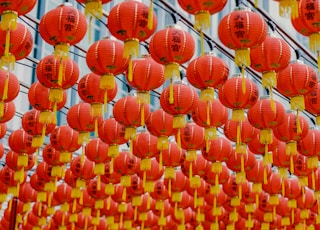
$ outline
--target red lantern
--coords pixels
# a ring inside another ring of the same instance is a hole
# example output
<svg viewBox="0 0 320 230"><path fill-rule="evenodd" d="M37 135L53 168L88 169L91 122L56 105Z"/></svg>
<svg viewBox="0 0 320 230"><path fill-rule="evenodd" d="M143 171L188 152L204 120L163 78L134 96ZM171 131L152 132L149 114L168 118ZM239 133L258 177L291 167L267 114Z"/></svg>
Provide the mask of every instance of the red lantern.
<svg viewBox="0 0 320 230"><path fill-rule="evenodd" d="M27 171L32 169L35 163L34 160L34 156L32 155L27 155L26 158L26 164L20 162L24 160L25 160L24 155L19 154L11 150L9 150L6 155L6 165L12 169L13 170L17 171L24 170L22 171Z"/></svg>
<svg viewBox="0 0 320 230"><path fill-rule="evenodd" d="M147 39L155 32L157 25L157 21L156 14L150 10L148 6L143 3L139 1L133 0L127 0L127 1L120 3L116 5L110 10L108 18L108 27L111 34L119 40L124 41L124 57L138 57L139 53L139 42L145 41Z"/></svg>
<svg viewBox="0 0 320 230"><path fill-rule="evenodd" d="M251 11L247 8L237 7L234 11L223 17L219 24L218 29L218 34L219 38L224 45L229 48L235 50L235 63L240 67L250 66L250 48L254 48L262 43L265 39L267 35L267 25L265 21L261 15L257 13Z"/></svg>
<svg viewBox="0 0 320 230"><path fill-rule="evenodd" d="M47 135L52 132L55 127L55 124L45 124L40 122L40 112L37 110L30 110L25 113L22 117L22 128L29 134L33 136L32 139L32 147L36 147L37 148L41 147L44 141L45 134L46 135Z"/></svg>
<svg viewBox="0 0 320 230"><path fill-rule="evenodd" d="M45 146L42 151L42 155L43 159L47 164L55 166L59 166L63 165L63 162L60 161L60 151L56 150L50 143L46 145Z"/></svg>
<svg viewBox="0 0 320 230"><path fill-rule="evenodd" d="M71 154L69 153L76 151L82 146L78 144L78 132L73 129L70 126L64 125L55 128L51 133L50 138L50 142L53 147L57 150L60 151L61 156L60 157L60 161L66 163L70 162L71 158Z"/></svg>
<svg viewBox="0 0 320 230"><path fill-rule="evenodd" d="M20 86L18 78L12 73L8 71L4 70L0 70L0 85L1 83L0 92L0 99L1 103L6 102L12 101L17 97L20 90Z"/></svg>
<svg viewBox="0 0 320 230"><path fill-rule="evenodd" d="M312 91L312 92L306 95L304 95L305 105L307 111L316 115L316 124L319 125L320 125L320 88L320 84L318 83L317 89Z"/></svg>
<svg viewBox="0 0 320 230"><path fill-rule="evenodd" d="M214 1L209 3L205 1L198 1L178 0L179 5L183 8L182 9L186 11L187 13L195 15L195 28L203 30L209 29L210 27L210 16L222 10L226 4L227 0Z"/></svg>
<svg viewBox="0 0 320 230"><path fill-rule="evenodd" d="M170 86L164 89L161 94L160 99L160 104L163 110L168 113L174 116L173 123L173 128L177 128L178 132L176 135L178 139L177 140L178 146L180 146L180 137L181 133L180 132L181 128L185 127L186 123L185 114L191 114L195 110L199 103L199 98L197 92L193 89L184 84L174 84L172 87Z"/></svg>
<svg viewBox="0 0 320 230"><path fill-rule="evenodd" d="M156 137L152 135L148 132L142 132L138 134L137 135L135 140L133 140L132 145L133 154L138 157L142 159L147 158L152 158L159 154L159 151L157 147L158 140L157 137Z"/></svg>
<svg viewBox="0 0 320 230"><path fill-rule="evenodd" d="M149 117L146 121L146 126L149 132L153 135L158 137L157 149L162 150L168 149L169 144L168 139L168 137L173 135L177 132L176 131L173 127L173 116L167 113L162 109L161 108L151 112ZM161 160L160 163L161 165Z"/></svg>
<svg viewBox="0 0 320 230"><path fill-rule="evenodd" d="M223 162L227 161L230 157L233 151L231 143L226 138L222 137L218 137L216 138L218 139L212 140L209 142L210 146L209 151L205 151L204 147L202 150L202 154L206 160L213 162Z"/></svg>
<svg viewBox="0 0 320 230"><path fill-rule="evenodd" d="M16 110L15 105L13 101L5 103L0 103L0 123L5 123L9 121L14 117Z"/></svg>
<svg viewBox="0 0 320 230"><path fill-rule="evenodd" d="M123 73L126 69L128 65L128 58L123 57L124 47L122 43L116 40L111 39L107 37L93 43L89 48L87 52L86 58L86 62L89 68L92 72L96 74L101 75L99 89L110 89L114 88L115 84L114 76Z"/></svg>
<svg viewBox="0 0 320 230"><path fill-rule="evenodd" d="M43 123L54 123L56 117L52 115L51 112L55 112L63 108L66 102L66 93L67 92L63 91L62 100L61 102L53 102L49 101L50 89L44 86L39 82L38 81L33 83L30 87L28 91L28 98L30 103L33 108L39 110L40 114L39 121Z"/></svg>
<svg viewBox="0 0 320 230"><path fill-rule="evenodd" d="M312 0L300 0L298 3L298 15L296 19L292 18L291 21L296 30L301 34L307 36L309 36L309 45L311 50L318 55L318 63L320 69L320 54L319 56L320 45L319 41L320 37L319 33L320 31L318 24L319 20L318 10L320 5L318 1ZM297 21L298 23L295 22Z"/></svg>
<svg viewBox="0 0 320 230"><path fill-rule="evenodd" d="M266 151L266 146L264 143L260 143L260 135L261 131L258 129L257 128L257 133L258 133L256 137L251 140L248 144L248 146L249 150L253 152L255 154L260 155L264 155ZM272 143L267 146L269 153L275 150L278 146L280 141L273 135L273 131L272 134Z"/></svg>
<svg viewBox="0 0 320 230"><path fill-rule="evenodd" d="M219 90L219 98L221 103L225 106L233 110L232 113L232 120L239 121L244 121L244 109L248 109L252 107L258 101L259 95L259 91L257 86L252 80L244 78L242 80L240 75L235 75L230 79L228 79L225 83Z"/></svg>
<svg viewBox="0 0 320 230"><path fill-rule="evenodd" d="M228 111L226 107L222 105L220 101L217 99L212 102L210 101L200 101L198 106L192 114L192 118L195 123L200 126L205 128L206 150L207 151L209 151L210 147L210 140L212 140L216 139L216 128L221 126L224 125L228 118Z"/></svg>
<svg viewBox="0 0 320 230"><path fill-rule="evenodd" d="M246 152L246 154L241 153L241 157L240 158L239 154L234 151L233 150L233 154L231 154L231 156L226 162L228 168L235 172L242 172L242 173L246 171L252 170L253 167L255 167L256 161L255 157L253 153L249 151Z"/></svg>
<svg viewBox="0 0 320 230"><path fill-rule="evenodd" d="M105 172L101 177L102 182L104 182L106 184L116 184L120 183L120 179L121 175L116 172L110 172L110 163L106 163L105 166Z"/></svg>
<svg viewBox="0 0 320 230"><path fill-rule="evenodd" d="M81 41L84 37L86 33L87 28L87 24L85 16L82 13L69 3L65 3L60 5L56 8L47 12L41 19L39 25L39 31L42 38L48 43L55 46L55 51L60 57L67 56L69 45L73 45Z"/></svg>
<svg viewBox="0 0 320 230"><path fill-rule="evenodd" d="M181 129L181 147L186 150L186 161L194 162L197 158L196 150L199 150L204 146L205 142L205 136L204 129L194 123L188 123L185 127ZM192 171L192 164L190 165L189 174L189 175L191 179L193 174ZM176 136L176 141L180 138Z"/></svg>
<svg viewBox="0 0 320 230"><path fill-rule="evenodd" d="M99 122L100 123L102 119L101 115L93 114L91 112L91 108L90 104L83 102L85 103L79 103L74 105L68 110L67 117L67 121L70 127L75 130L79 132L78 141L79 144L87 143L90 139L90 132L91 132L95 131L96 135L98 131Z"/></svg>
<svg viewBox="0 0 320 230"><path fill-rule="evenodd" d="M72 203L73 200L71 196L72 187L70 186L66 183L61 183L63 184L58 185L56 190L53 195L54 199L60 204L67 204Z"/></svg>
<svg viewBox="0 0 320 230"><path fill-rule="evenodd" d="M320 131L313 129L309 129L308 133L302 140L297 143L297 149L299 153L307 157L307 167L308 169L312 169L311 182L309 186L310 188L315 189L315 174L314 176L315 171L318 167L318 160L320 152L320 144L319 140L320 136Z"/></svg>
<svg viewBox="0 0 320 230"><path fill-rule="evenodd" d="M128 73L126 76L127 81L133 88L137 89L137 98L140 103L145 103L150 104L150 96L148 91L153 90L161 86L165 82L164 75L164 67L160 64L156 62L149 55L132 61L132 77Z"/></svg>
<svg viewBox="0 0 320 230"><path fill-rule="evenodd" d="M0 139L4 137L5 136L7 131L7 127L6 123L0 123Z"/></svg>
<svg viewBox="0 0 320 230"><path fill-rule="evenodd" d="M286 153L289 155L295 155L297 152L297 146L296 142L302 140L308 133L309 126L307 121L305 117L299 116L294 115L296 114L290 113L286 113L285 115L284 122L275 128L273 130L274 135L280 140L286 142ZM293 173L294 171L293 165L291 159L290 168L290 172Z"/></svg>
<svg viewBox="0 0 320 230"><path fill-rule="evenodd" d="M150 41L149 46L149 51L153 59L157 62L161 64L165 65L165 72L164 74L166 79L170 79L171 83L173 78L180 76L179 65L187 62L193 57L195 49L195 42L192 36L187 32L183 30L176 26L171 26L164 29L157 31L153 36Z"/></svg>
<svg viewBox="0 0 320 230"><path fill-rule="evenodd" d="M280 93L286 97L290 97L290 101L291 109L294 110L302 111L305 109L304 96L308 94L317 89L318 83L318 79L316 71L311 68L311 67L307 65L302 63L302 62L298 60L291 63L284 69L277 74L277 88Z"/></svg>
<svg viewBox="0 0 320 230"><path fill-rule="evenodd" d="M83 101L91 104L92 112L94 116L102 115L102 105L107 106L106 104L114 99L117 93L118 88L116 82L114 82L114 87L111 88L113 89L101 89L99 85L100 77L99 75L92 73L90 73L81 78L78 84L78 93L80 97ZM105 109L106 111L106 106Z"/></svg>
<svg viewBox="0 0 320 230"><path fill-rule="evenodd" d="M12 28L7 28L11 26L5 23L5 17L0 25L1 29L6 29L4 30L0 30L0 47L1 65L6 67L10 70L14 68L14 63L16 60L20 60L26 57L31 53L33 46L33 37L27 26L19 22L16 23L16 29L12 30ZM10 44L7 42L9 38Z"/></svg>
<svg viewBox="0 0 320 230"><path fill-rule="evenodd" d="M114 104L113 111L114 116L117 121L121 124L125 126L126 126L125 133L125 139L135 140L136 136L136 128L140 126L145 126L145 120L149 119L148 118L150 113L148 104L140 104L137 102L137 98L134 96L130 96L130 95L120 99Z"/></svg>
<svg viewBox="0 0 320 230"><path fill-rule="evenodd" d="M8 142L8 143L10 147L14 152L24 154L33 154L36 150L36 149L32 147L32 136L28 134L22 129L19 129L14 131L9 135Z"/></svg>
<svg viewBox="0 0 320 230"><path fill-rule="evenodd" d="M81 161L81 156L76 156L71 162L71 166L70 164L71 170L74 176L82 180L86 181L94 178L94 163L86 159L85 158L82 164Z"/></svg>
<svg viewBox="0 0 320 230"><path fill-rule="evenodd" d="M262 185L262 189L266 192L270 194L270 205L274 205L274 209L279 203L279 194L282 194L282 180L278 174L279 173L271 172L268 178L268 183L265 184L264 182Z"/></svg>
<svg viewBox="0 0 320 230"><path fill-rule="evenodd" d="M128 141L125 137L125 126L124 126L119 123L113 118L109 118L107 119L102 121L100 126L98 128L98 132L100 139L109 145L108 150L108 156L111 157L110 170L111 174L113 171L113 159L118 156L119 152L119 145L126 143Z"/></svg>
<svg viewBox="0 0 320 230"><path fill-rule="evenodd" d="M242 194L246 194L249 190L250 192L250 186L248 182L246 181L242 183L237 183L237 179L235 175L231 175L226 183L223 184L223 190L227 195L231 197L236 197L237 195L240 199L242 198Z"/></svg>
<svg viewBox="0 0 320 230"><path fill-rule="evenodd" d="M262 43L257 47L250 50L251 67L258 72L262 73L262 86L269 89L272 94L272 87L276 87L277 82L276 73L282 70L287 67L290 61L291 55L290 47L283 39L270 35L268 35Z"/></svg>
<svg viewBox="0 0 320 230"><path fill-rule="evenodd" d="M267 164L272 163L272 158L269 154L268 145L273 143L273 136L272 129L280 125L284 121L285 113L285 109L283 105L279 102L272 99L271 100L267 98L262 98L253 106L248 110L248 119L251 124L256 128L260 129L259 139L261 144L265 144L264 163Z"/></svg>

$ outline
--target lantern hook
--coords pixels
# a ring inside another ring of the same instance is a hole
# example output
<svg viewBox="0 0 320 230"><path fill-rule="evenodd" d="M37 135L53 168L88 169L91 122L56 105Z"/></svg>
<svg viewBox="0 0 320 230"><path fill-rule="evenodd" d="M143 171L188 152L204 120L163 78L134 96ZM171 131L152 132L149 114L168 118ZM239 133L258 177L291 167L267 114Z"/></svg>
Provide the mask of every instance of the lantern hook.
<svg viewBox="0 0 320 230"><path fill-rule="evenodd" d="M296 59L300 59L301 55L301 53L300 49L295 49L295 51Z"/></svg>
<svg viewBox="0 0 320 230"><path fill-rule="evenodd" d="M242 0L235 0L236 4L236 7L239 7L242 2Z"/></svg>
<svg viewBox="0 0 320 230"><path fill-rule="evenodd" d="M272 20L268 20L267 23L267 24L273 32L276 30L276 26L274 22Z"/></svg>

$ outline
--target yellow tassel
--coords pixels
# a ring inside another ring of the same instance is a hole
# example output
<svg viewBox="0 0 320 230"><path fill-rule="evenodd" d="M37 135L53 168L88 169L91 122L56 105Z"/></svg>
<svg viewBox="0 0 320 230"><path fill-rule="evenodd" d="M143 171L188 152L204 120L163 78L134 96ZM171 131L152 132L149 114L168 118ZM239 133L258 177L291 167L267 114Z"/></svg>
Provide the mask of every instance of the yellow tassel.
<svg viewBox="0 0 320 230"><path fill-rule="evenodd" d="M276 87L277 83L276 73L273 71L268 72L262 73L262 86L265 88L269 88Z"/></svg>
<svg viewBox="0 0 320 230"><path fill-rule="evenodd" d="M286 154L288 155L293 154L294 156L297 152L297 143L294 141L286 143Z"/></svg>
<svg viewBox="0 0 320 230"><path fill-rule="evenodd" d="M79 132L78 137L78 144L82 145L83 144L88 143L90 139L90 134L89 132L81 131L83 132Z"/></svg>
<svg viewBox="0 0 320 230"><path fill-rule="evenodd" d="M133 78L133 74L132 59L130 55L128 66L128 81L131 82L132 82Z"/></svg>
<svg viewBox="0 0 320 230"><path fill-rule="evenodd" d="M91 104L91 116L96 117L102 116L103 112L102 114L102 109L103 105L100 103L95 103ZM106 92L108 91L106 90L105 90Z"/></svg>
<svg viewBox="0 0 320 230"><path fill-rule="evenodd" d="M1 28L1 30L16 30L17 28L17 23L18 13L15 11L7 10L2 13Z"/></svg>
<svg viewBox="0 0 320 230"><path fill-rule="evenodd" d="M232 120L234 121L241 122L245 120L245 114L243 109L233 109L232 112Z"/></svg>
<svg viewBox="0 0 320 230"><path fill-rule="evenodd" d="M165 71L164 75L166 79L171 79L176 77L180 77L180 75L179 64L177 63L171 62L173 63L170 63L166 65L165 66Z"/></svg>
<svg viewBox="0 0 320 230"><path fill-rule="evenodd" d="M189 178L191 181L192 177L192 170L193 172L192 167L192 162L190 162L189 171Z"/></svg>
<svg viewBox="0 0 320 230"><path fill-rule="evenodd" d="M89 16L88 31L88 43L90 44L92 40L92 23L93 17L91 16Z"/></svg>
<svg viewBox="0 0 320 230"><path fill-rule="evenodd" d="M236 143L237 145L241 144L241 126L240 121L237 126L237 130Z"/></svg>
<svg viewBox="0 0 320 230"><path fill-rule="evenodd" d="M314 169L311 173L312 187L313 190L315 190L315 174Z"/></svg>
<svg viewBox="0 0 320 230"><path fill-rule="evenodd" d="M52 102L56 102L58 103L63 101L63 89L61 88L50 88L49 95L49 101Z"/></svg>
<svg viewBox="0 0 320 230"><path fill-rule="evenodd" d="M69 45L65 43L63 43L55 45L54 50L54 54L55 58L60 60L60 64L62 61L63 60L68 60Z"/></svg>
<svg viewBox="0 0 320 230"><path fill-rule="evenodd" d="M129 39L124 42L124 57L127 58L135 58L139 56L139 40L137 39Z"/></svg>
<svg viewBox="0 0 320 230"><path fill-rule="evenodd" d="M235 52L235 62L237 66L241 67L245 66L249 66L251 65L250 58L250 49L246 48L247 49L237 49Z"/></svg>
<svg viewBox="0 0 320 230"><path fill-rule="evenodd" d="M171 190L172 183L172 180L170 179L169 178L168 187L168 194L170 198L171 196L171 192L172 188Z"/></svg>
<svg viewBox="0 0 320 230"><path fill-rule="evenodd" d="M318 65L318 72L320 72L320 51L316 52L318 53L318 57L317 61Z"/></svg>
<svg viewBox="0 0 320 230"><path fill-rule="evenodd" d="M109 145L108 152L108 156L112 158L117 157L119 154L119 145L115 144L113 145Z"/></svg>
<svg viewBox="0 0 320 230"><path fill-rule="evenodd" d="M184 115L180 114L181 115L175 115L173 121L173 128L177 129L182 128L184 128L186 125L186 119Z"/></svg>
<svg viewBox="0 0 320 230"><path fill-rule="evenodd" d="M304 96L300 95L296 96L295 96L291 98L290 102L291 110L300 111L306 110L305 109L305 105Z"/></svg>
<svg viewBox="0 0 320 230"><path fill-rule="evenodd" d="M267 170L265 165L264 168L264 184L268 184L268 176L267 178L268 174L267 176Z"/></svg>
<svg viewBox="0 0 320 230"><path fill-rule="evenodd" d="M8 210L11 214L12 204L12 199L10 199L8 205Z"/></svg>
<svg viewBox="0 0 320 230"><path fill-rule="evenodd" d="M150 96L149 91L138 91L137 93L137 97L138 103L141 103L150 104Z"/></svg>
<svg viewBox="0 0 320 230"><path fill-rule="evenodd" d="M200 30L200 45L201 55L203 56L205 52L204 51L204 35L202 30Z"/></svg>
<svg viewBox="0 0 320 230"><path fill-rule="evenodd" d="M95 138L98 137L98 118L96 117L94 121L94 136Z"/></svg>
<svg viewBox="0 0 320 230"><path fill-rule="evenodd" d="M6 31L5 45L4 56L9 56L10 48L10 39L11 31L9 30Z"/></svg>
<svg viewBox="0 0 320 230"><path fill-rule="evenodd" d="M100 89L113 89L115 85L115 82L114 75L110 73L108 74L101 75L100 80Z"/></svg>
<svg viewBox="0 0 320 230"><path fill-rule="evenodd" d="M96 1L88 1L86 2L85 11L85 15L88 16L90 15L99 19L101 19L103 14L102 9L102 4L100 0Z"/></svg>
<svg viewBox="0 0 320 230"><path fill-rule="evenodd" d="M151 30L152 30L153 24L153 0L150 0L150 4L148 14L148 29Z"/></svg>
<svg viewBox="0 0 320 230"><path fill-rule="evenodd" d="M173 81L171 77L169 87L169 102L170 104L174 104L174 94L173 85Z"/></svg>
<svg viewBox="0 0 320 230"><path fill-rule="evenodd" d="M135 140L136 138L136 128L134 127L126 127L125 130L125 139L131 140Z"/></svg>
<svg viewBox="0 0 320 230"><path fill-rule="evenodd" d="M141 126L144 126L145 124L145 107L143 102L141 105Z"/></svg>
<svg viewBox="0 0 320 230"><path fill-rule="evenodd" d="M302 130L301 129L301 124L299 116L299 111L297 111L296 119L297 133L297 134L301 134Z"/></svg>
<svg viewBox="0 0 320 230"><path fill-rule="evenodd" d="M244 154L241 154L241 171L243 174L244 170Z"/></svg>
<svg viewBox="0 0 320 230"><path fill-rule="evenodd" d="M298 11L298 5L296 0L281 0L279 3L279 15L282 17L286 17L297 18L299 14Z"/></svg>
<svg viewBox="0 0 320 230"><path fill-rule="evenodd" d="M246 85L245 72L244 71L245 69L243 65L241 69L242 81L242 93L245 94L246 92Z"/></svg>
<svg viewBox="0 0 320 230"><path fill-rule="evenodd" d="M290 154L290 171L293 175L294 173L294 165L293 156L294 155Z"/></svg>
<svg viewBox="0 0 320 230"><path fill-rule="evenodd" d="M198 207L197 206L197 187L194 192L194 208Z"/></svg>
<svg viewBox="0 0 320 230"><path fill-rule="evenodd" d="M197 29L206 30L210 28L210 13L208 11L204 11L204 10L202 11L198 11L195 15L195 23L194 27Z"/></svg>
<svg viewBox="0 0 320 230"><path fill-rule="evenodd" d="M2 100L5 101L8 97L7 98L8 94L8 90L9 76L9 72L7 72L6 78L3 91Z"/></svg>
<svg viewBox="0 0 320 230"><path fill-rule="evenodd" d="M215 140L217 137L216 131L216 127L208 127L206 128L205 129L206 148L207 153L210 149L210 146L209 141L211 140Z"/></svg>
<svg viewBox="0 0 320 230"><path fill-rule="evenodd" d="M63 77L64 79L64 74L65 70L63 61L61 58L60 60L58 74L58 80L57 82L60 87L62 85Z"/></svg>
<svg viewBox="0 0 320 230"><path fill-rule="evenodd" d="M181 130L179 127L176 136L177 134L177 140L176 140L179 150L181 147Z"/></svg>
<svg viewBox="0 0 320 230"><path fill-rule="evenodd" d="M239 193L239 198L241 201L242 197L242 186L240 183L238 191Z"/></svg>
<svg viewBox="0 0 320 230"><path fill-rule="evenodd" d="M0 117L3 117L4 113L4 105L5 105L3 101L0 101Z"/></svg>
<svg viewBox="0 0 320 230"><path fill-rule="evenodd" d="M254 5L257 9L259 2L258 0L257 0L254 1Z"/></svg>
<svg viewBox="0 0 320 230"><path fill-rule="evenodd" d="M159 169L162 170L163 166L163 159L162 150L160 150L159 155Z"/></svg>
<svg viewBox="0 0 320 230"><path fill-rule="evenodd" d="M203 101L209 101L213 102L215 97L214 90L214 88L208 87L209 88L202 89L200 93L200 100Z"/></svg>
<svg viewBox="0 0 320 230"><path fill-rule="evenodd" d="M210 122L211 124L210 119L210 114L211 110L210 112L211 106L211 102L209 101L207 101L206 111L206 115L207 117L206 122L207 126L210 126Z"/></svg>

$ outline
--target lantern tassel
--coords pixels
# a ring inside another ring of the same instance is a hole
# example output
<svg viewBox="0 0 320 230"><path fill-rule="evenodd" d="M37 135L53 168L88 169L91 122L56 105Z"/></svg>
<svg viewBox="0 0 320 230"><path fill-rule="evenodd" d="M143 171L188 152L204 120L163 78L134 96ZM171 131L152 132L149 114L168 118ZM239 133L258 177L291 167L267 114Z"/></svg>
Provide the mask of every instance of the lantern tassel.
<svg viewBox="0 0 320 230"><path fill-rule="evenodd" d="M153 0L150 0L150 4L148 14L148 29L151 30L152 30L153 24Z"/></svg>
<svg viewBox="0 0 320 230"><path fill-rule="evenodd" d="M1 119L4 115L4 107L5 105L3 101L0 101L0 117Z"/></svg>
<svg viewBox="0 0 320 230"><path fill-rule="evenodd" d="M169 197L171 197L172 183L171 177L170 179L169 177L168 188L168 193Z"/></svg>
<svg viewBox="0 0 320 230"><path fill-rule="evenodd" d="M297 111L296 119L297 133L297 134L301 134L302 130L301 129L301 124L299 116L299 111Z"/></svg>
<svg viewBox="0 0 320 230"><path fill-rule="evenodd" d="M173 85L173 81L171 77L170 81L169 90L169 102L170 104L174 104L174 96Z"/></svg>
<svg viewBox="0 0 320 230"><path fill-rule="evenodd" d="M128 189L124 186L123 192L122 195L122 201L126 201L127 193L126 189L127 190Z"/></svg>
<svg viewBox="0 0 320 230"><path fill-rule="evenodd" d="M101 75L100 80L100 89L113 89L115 85L115 79L113 74L111 73L107 74Z"/></svg>
<svg viewBox="0 0 320 230"><path fill-rule="evenodd" d="M130 55L129 59L128 68L128 81L131 82L132 82L133 78L133 72L132 59Z"/></svg>
<svg viewBox="0 0 320 230"><path fill-rule="evenodd" d="M207 101L206 111L206 115L207 117L206 122L207 126L210 126L210 122L211 124L210 120L210 116L211 102L209 101Z"/></svg>
<svg viewBox="0 0 320 230"><path fill-rule="evenodd" d="M140 122L141 126L143 126L145 125L145 107L143 102L141 105L141 124Z"/></svg>
<svg viewBox="0 0 320 230"><path fill-rule="evenodd" d="M235 62L237 65L238 66L242 68L245 66L249 66L251 65L250 58L250 49L246 48L248 49L237 49L235 52Z"/></svg>
<svg viewBox="0 0 320 230"><path fill-rule="evenodd" d="M195 14L195 22L194 27L197 29L206 30L210 28L210 14L209 12L205 10L201 10Z"/></svg>
<svg viewBox="0 0 320 230"><path fill-rule="evenodd" d="M192 174L193 172L192 167L192 163L191 161L189 168L189 179L192 180Z"/></svg>
<svg viewBox="0 0 320 230"><path fill-rule="evenodd" d="M246 92L246 86L245 71L244 73L245 68L243 65L241 69L242 81L242 93L245 94Z"/></svg>
<svg viewBox="0 0 320 230"><path fill-rule="evenodd" d="M165 66L165 71L164 76L165 74L165 79L171 79L175 77L179 77L180 76L179 65L179 64L172 62L174 63L170 63Z"/></svg>
<svg viewBox="0 0 320 230"><path fill-rule="evenodd" d="M134 58L138 57L139 53L139 40L135 39L129 39L131 40L126 40L124 43L124 57L127 58ZM130 62L130 60L128 61ZM130 63L128 64L130 65Z"/></svg>
<svg viewBox="0 0 320 230"><path fill-rule="evenodd" d="M108 96L108 92L106 89L104 92L104 93L103 108L104 106L104 113L108 112L107 111Z"/></svg>
<svg viewBox="0 0 320 230"><path fill-rule="evenodd" d="M85 15L88 16L90 15L99 19L101 19L103 14L102 6L102 2L100 0L98 1L87 1L85 7Z"/></svg>
<svg viewBox="0 0 320 230"><path fill-rule="evenodd" d="M177 140L176 140L179 150L181 147L181 129L179 128L176 135L177 135Z"/></svg>
<svg viewBox="0 0 320 230"><path fill-rule="evenodd" d="M294 174L294 166L293 155L291 152L290 157L290 173Z"/></svg>
<svg viewBox="0 0 320 230"><path fill-rule="evenodd" d="M3 92L2 100L5 101L8 97L8 91L9 77L9 70L7 73L5 82Z"/></svg>
<svg viewBox="0 0 320 230"><path fill-rule="evenodd" d="M201 54L203 57L204 53L204 35L202 30L200 30L200 40Z"/></svg>
<svg viewBox="0 0 320 230"><path fill-rule="evenodd" d="M197 200L198 194L197 195L198 191L197 193L197 187L194 192L194 208L198 207L197 206L197 202L198 204Z"/></svg>
<svg viewBox="0 0 320 230"><path fill-rule="evenodd" d="M241 125L239 122L237 126L236 142L237 145L241 144Z"/></svg>
<svg viewBox="0 0 320 230"><path fill-rule="evenodd" d="M160 150L159 157L159 169L162 170L163 166L163 157L162 150Z"/></svg>

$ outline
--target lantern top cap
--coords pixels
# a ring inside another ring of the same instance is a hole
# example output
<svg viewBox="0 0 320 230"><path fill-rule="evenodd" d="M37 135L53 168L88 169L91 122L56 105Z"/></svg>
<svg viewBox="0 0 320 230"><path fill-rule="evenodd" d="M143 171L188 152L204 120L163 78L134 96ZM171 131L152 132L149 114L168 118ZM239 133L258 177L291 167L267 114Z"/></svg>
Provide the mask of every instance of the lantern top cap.
<svg viewBox="0 0 320 230"><path fill-rule="evenodd" d="M167 25L166 28L170 28L181 29L181 26L180 26L176 24L170 24L172 25Z"/></svg>
<svg viewBox="0 0 320 230"><path fill-rule="evenodd" d="M250 11L252 10L248 7L242 6L237 6L239 7L235 7L234 11Z"/></svg>
<svg viewBox="0 0 320 230"><path fill-rule="evenodd" d="M61 4L57 7L68 6L74 6L69 2L65 2Z"/></svg>
<svg viewBox="0 0 320 230"><path fill-rule="evenodd" d="M264 95L259 98L261 100L267 99L270 99L270 96L268 95Z"/></svg>

